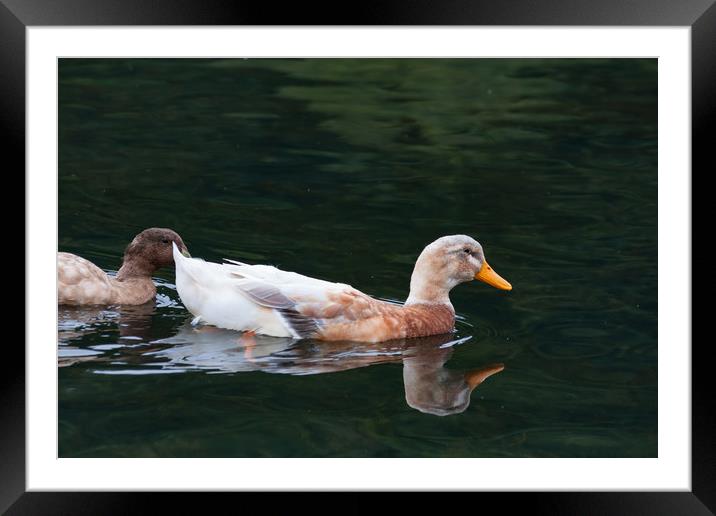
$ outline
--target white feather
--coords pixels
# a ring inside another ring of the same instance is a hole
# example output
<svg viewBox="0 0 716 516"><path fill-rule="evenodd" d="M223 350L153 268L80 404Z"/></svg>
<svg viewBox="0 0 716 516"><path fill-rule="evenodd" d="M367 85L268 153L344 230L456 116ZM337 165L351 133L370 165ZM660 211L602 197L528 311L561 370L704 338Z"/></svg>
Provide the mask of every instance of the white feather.
<svg viewBox="0 0 716 516"><path fill-rule="evenodd" d="M299 337L298 333L287 320L284 312L302 304L321 304L329 302L326 294L351 287L345 285L312 278L266 265L249 265L233 261L223 264L210 263L201 259L184 257L174 245L173 251L176 269L176 286L183 303L191 313L205 323L225 328L242 331L251 330L262 334L280 337ZM262 302L263 296L268 300Z"/></svg>

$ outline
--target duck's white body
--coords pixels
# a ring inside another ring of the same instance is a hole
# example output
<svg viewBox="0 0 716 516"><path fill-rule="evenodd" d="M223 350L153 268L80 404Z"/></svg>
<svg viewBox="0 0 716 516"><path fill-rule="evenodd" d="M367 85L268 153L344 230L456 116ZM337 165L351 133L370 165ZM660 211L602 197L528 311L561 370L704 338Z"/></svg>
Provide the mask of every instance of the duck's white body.
<svg viewBox="0 0 716 516"><path fill-rule="evenodd" d="M352 288L347 285L339 284L316 279L264 265L250 265L237 262L220 264L208 262L198 258L184 257L175 246L174 251L177 290L186 308L202 322L224 328L242 331L252 331L269 336L300 338L307 336L308 331L302 331L303 327L311 326L310 322L295 312L295 300L303 300L304 304L313 301L319 303L331 302L326 299L326 293Z"/></svg>

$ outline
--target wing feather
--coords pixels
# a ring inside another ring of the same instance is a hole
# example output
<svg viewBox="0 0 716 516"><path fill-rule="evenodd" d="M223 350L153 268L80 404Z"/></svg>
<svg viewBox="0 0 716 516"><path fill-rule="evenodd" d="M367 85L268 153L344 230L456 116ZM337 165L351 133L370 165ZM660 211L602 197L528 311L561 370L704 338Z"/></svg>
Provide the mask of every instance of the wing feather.
<svg viewBox="0 0 716 516"><path fill-rule="evenodd" d="M301 313L296 308L296 303L284 294L278 286L262 281L254 279L244 279L236 280L236 285L242 294L246 295L250 300L259 305L275 310L298 337L303 338L309 338L316 335L320 328L319 321L314 318Z"/></svg>
<svg viewBox="0 0 716 516"><path fill-rule="evenodd" d="M221 265L233 280L241 293L256 304L275 310L295 333L302 338L313 336L327 325L356 322L378 316L385 312L387 304L371 297L346 284L335 283L281 270L275 267L266 265L249 265L226 259L227 263Z"/></svg>

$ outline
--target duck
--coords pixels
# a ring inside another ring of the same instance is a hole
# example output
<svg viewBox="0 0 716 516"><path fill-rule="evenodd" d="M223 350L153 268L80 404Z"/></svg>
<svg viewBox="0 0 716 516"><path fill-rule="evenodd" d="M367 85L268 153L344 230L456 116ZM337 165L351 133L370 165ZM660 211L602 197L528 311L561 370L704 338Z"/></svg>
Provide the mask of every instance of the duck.
<svg viewBox="0 0 716 516"><path fill-rule="evenodd" d="M410 281L410 294L403 305L374 298L348 285L309 277L267 265L252 265L229 259L216 263L184 255L176 244L172 244L176 275L176 288L183 304L194 317L192 324L204 323L222 328L278 337L332 341L382 342L389 340L426 336L454 332L455 312L448 295L451 289L461 283L476 279L502 290L512 290L511 284L494 271L486 261L481 244L468 235L451 235L439 238L425 247L417 259Z"/></svg>
<svg viewBox="0 0 716 516"><path fill-rule="evenodd" d="M58 252L57 257L58 279L58 305L142 305L155 299L156 289L151 275L157 270L174 264L173 249L177 249L186 256L190 255L181 237L172 229L152 227L144 230L135 236L126 248L121 266L115 277L110 276L92 262L75 254L64 252Z"/></svg>

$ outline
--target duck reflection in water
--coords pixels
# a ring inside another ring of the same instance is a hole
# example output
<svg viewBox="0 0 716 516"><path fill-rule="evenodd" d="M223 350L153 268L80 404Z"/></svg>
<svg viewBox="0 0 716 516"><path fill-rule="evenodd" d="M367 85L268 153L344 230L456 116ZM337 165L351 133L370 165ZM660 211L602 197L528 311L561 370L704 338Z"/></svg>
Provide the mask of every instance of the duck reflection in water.
<svg viewBox="0 0 716 516"><path fill-rule="evenodd" d="M109 345L114 348L120 348L140 342L151 341L152 315L155 311L155 306L151 304L138 305L94 306L59 306L58 311L58 367L64 367L87 361L103 361L101 357L102 353L101 349L107 349L107 345L92 346L88 349L82 345L86 338L92 340L99 333L118 334L119 340L117 344Z"/></svg>
<svg viewBox="0 0 716 516"><path fill-rule="evenodd" d="M490 376L504 370L504 364L492 364L479 368L466 371L461 371L444 368L444 364L449 360L454 348L432 343L421 343L409 347L402 353L403 375L406 401L409 406L425 413L442 416L464 412L469 405L471 392Z"/></svg>
<svg viewBox="0 0 716 516"><path fill-rule="evenodd" d="M331 342L311 341L246 334L206 326L196 328L186 324L175 336L153 342L154 349L143 354L143 360L149 360L154 368L159 364L163 370L203 370L214 373L235 373L249 371L262 371L270 373L301 375L323 374L342 371L384 363L402 362L406 403L411 407L424 413L442 416L464 412L469 406L471 392L488 377L503 370L503 364L493 364L465 371L444 368L456 345L466 342L473 337L460 338L453 334L389 341L379 344L352 342Z"/></svg>

